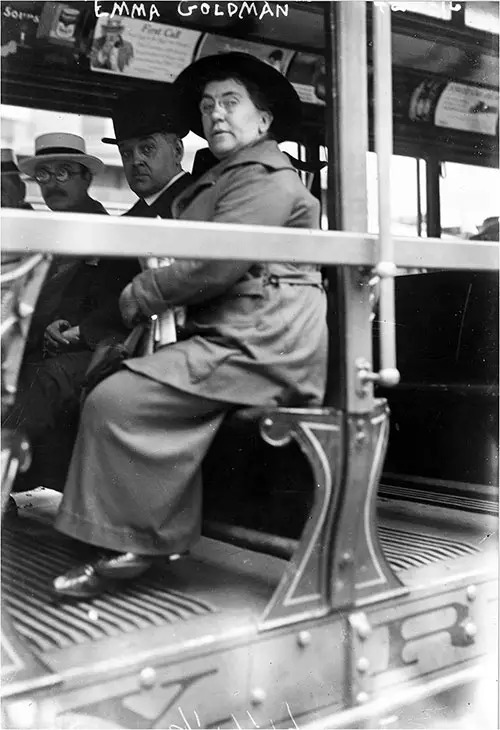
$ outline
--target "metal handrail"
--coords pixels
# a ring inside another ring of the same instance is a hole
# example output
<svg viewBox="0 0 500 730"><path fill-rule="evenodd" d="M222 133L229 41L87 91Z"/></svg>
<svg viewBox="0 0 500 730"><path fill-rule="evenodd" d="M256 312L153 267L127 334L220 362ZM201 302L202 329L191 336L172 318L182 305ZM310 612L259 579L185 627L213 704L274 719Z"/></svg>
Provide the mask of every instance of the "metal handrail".
<svg viewBox="0 0 500 730"><path fill-rule="evenodd" d="M392 58L391 25L391 13L385 8L373 3L373 31L374 97L375 149L377 156L378 184L379 258L374 271L375 276L379 278L380 372L376 374L365 372L365 379L376 381L385 386L393 386L399 383L400 375L396 365L395 292L394 280L397 270L394 260L394 243L391 230L391 170L393 150Z"/></svg>
<svg viewBox="0 0 500 730"><path fill-rule="evenodd" d="M180 259L235 260L287 262L374 267L378 260L378 236L374 234L296 229L275 227L178 221L125 217L113 217L68 213L45 213L5 209L2 213L2 247L5 252L38 252L87 257L96 255L114 257L170 256ZM394 236L396 266L413 268L499 271L499 242L473 241L446 241L439 239Z"/></svg>
<svg viewBox="0 0 500 730"><path fill-rule="evenodd" d="M28 259L20 262L15 262L19 264L10 271L0 273L0 284L3 285L7 284L22 278L31 271L41 262L44 257L44 254L35 254Z"/></svg>

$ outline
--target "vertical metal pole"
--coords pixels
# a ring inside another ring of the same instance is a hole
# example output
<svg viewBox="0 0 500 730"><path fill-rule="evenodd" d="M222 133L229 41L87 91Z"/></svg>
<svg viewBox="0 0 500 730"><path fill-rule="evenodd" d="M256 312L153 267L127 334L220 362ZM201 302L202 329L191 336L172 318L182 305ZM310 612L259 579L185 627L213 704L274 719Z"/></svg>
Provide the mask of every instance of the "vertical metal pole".
<svg viewBox="0 0 500 730"><path fill-rule="evenodd" d="M421 183L421 159L417 157L416 162L416 169L417 191L417 233L418 237L422 237L422 226L423 218L422 214Z"/></svg>
<svg viewBox="0 0 500 730"><path fill-rule="evenodd" d="M366 1L325 2L325 18L327 77L329 93L327 100L327 136L329 159L328 218L329 228L360 232L367 231L368 212L367 205L368 99L367 37L366 22ZM373 409L373 389L370 382L360 389L357 365L361 361L372 363L372 335L370 321L371 310L367 272L344 267L337 272L338 302L337 317L339 324L339 348L337 353L339 386L331 401L352 414L365 413Z"/></svg>
<svg viewBox="0 0 500 730"><path fill-rule="evenodd" d="M380 326L380 374L396 369L395 310L394 279L396 271L394 260L394 245L391 230L391 172L393 148L392 72L391 13L390 8L373 3L374 49L373 47L375 114L375 147L377 155L378 185L379 248L379 263L375 269L380 278L380 295L379 304Z"/></svg>
<svg viewBox="0 0 500 730"><path fill-rule="evenodd" d="M427 160L426 171L426 191L427 213L427 237L439 238L441 235L440 188L440 162L436 157L432 156Z"/></svg>

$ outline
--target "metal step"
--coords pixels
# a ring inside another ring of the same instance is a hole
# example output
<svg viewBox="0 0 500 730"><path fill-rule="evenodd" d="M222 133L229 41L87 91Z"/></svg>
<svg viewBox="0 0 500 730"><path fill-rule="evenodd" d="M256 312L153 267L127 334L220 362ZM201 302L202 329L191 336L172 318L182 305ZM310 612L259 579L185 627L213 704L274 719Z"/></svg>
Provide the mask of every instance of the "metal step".
<svg viewBox="0 0 500 730"><path fill-rule="evenodd" d="M216 607L204 600L173 590L166 585L166 575L161 575L161 569L151 571L116 594L104 595L89 602L55 603L50 591L50 584L55 575L63 573L82 560L69 544L55 539L51 540L49 530L29 532L25 521L20 520L16 523L4 524L2 528L2 598L16 628L36 652L42 653L134 632L147 628L185 621L217 611Z"/></svg>

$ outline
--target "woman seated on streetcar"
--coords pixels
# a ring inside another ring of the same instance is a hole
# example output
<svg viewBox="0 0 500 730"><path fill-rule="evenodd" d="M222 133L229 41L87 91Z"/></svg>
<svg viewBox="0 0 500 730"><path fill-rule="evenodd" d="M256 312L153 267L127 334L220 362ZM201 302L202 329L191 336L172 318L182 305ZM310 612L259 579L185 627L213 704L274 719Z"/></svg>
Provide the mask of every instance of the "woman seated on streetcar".
<svg viewBox="0 0 500 730"><path fill-rule="evenodd" d="M128 360L124 368L99 384L87 398L60 509L54 526L61 532L96 548L96 561L73 569L53 580L53 589L59 597L88 598L143 573L159 559L167 561L187 551L200 536L202 491L200 465L226 413L238 406L279 405L310 406L322 404L325 389L327 349L326 304L319 268L313 265L220 261L180 260L167 267L140 273L121 295L121 313L128 326L177 306L187 306L187 318L181 339L149 355ZM183 220L311 228L319 226L319 203L302 184L289 159L279 150L278 142L287 139L299 127L301 106L294 88L276 69L246 54L231 53L200 59L185 70L176 81L191 130L205 137L218 162L180 195L174 203L174 216Z"/></svg>

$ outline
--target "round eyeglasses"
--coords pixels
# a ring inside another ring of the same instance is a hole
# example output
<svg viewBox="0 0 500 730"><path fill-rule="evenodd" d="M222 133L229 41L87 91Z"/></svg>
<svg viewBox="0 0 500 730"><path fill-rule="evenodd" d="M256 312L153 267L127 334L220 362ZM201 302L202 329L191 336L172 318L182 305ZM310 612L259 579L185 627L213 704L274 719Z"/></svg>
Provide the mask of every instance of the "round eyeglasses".
<svg viewBox="0 0 500 730"><path fill-rule="evenodd" d="M34 180L40 184L47 184L53 176L58 183L67 183L72 178L80 173L80 171L75 171L65 167L59 167L53 172L45 168L37 170L34 175Z"/></svg>
<svg viewBox="0 0 500 730"><path fill-rule="evenodd" d="M202 99L199 105L199 109L203 117L204 116L210 116L214 111L217 104L226 114L231 114L241 102L240 100L235 98L211 99Z"/></svg>

